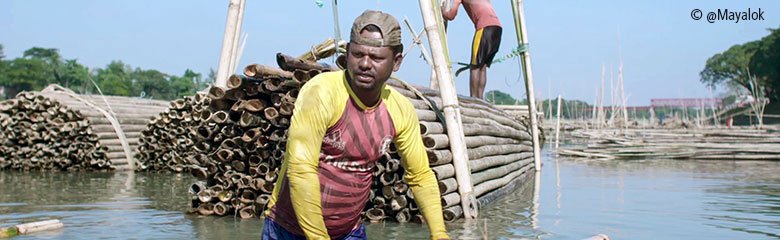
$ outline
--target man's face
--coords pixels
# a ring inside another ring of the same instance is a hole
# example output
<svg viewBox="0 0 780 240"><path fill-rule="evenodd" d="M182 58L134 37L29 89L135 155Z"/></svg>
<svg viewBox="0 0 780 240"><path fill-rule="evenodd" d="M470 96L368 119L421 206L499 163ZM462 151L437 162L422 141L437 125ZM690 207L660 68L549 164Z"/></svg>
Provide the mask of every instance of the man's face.
<svg viewBox="0 0 780 240"><path fill-rule="evenodd" d="M354 43L350 43L347 50L346 65L351 82L354 91L359 91L378 92L393 72L399 70L402 57L402 53L394 54L391 47L375 47ZM363 30L360 35L364 37L381 39L381 33L377 32L370 32Z"/></svg>

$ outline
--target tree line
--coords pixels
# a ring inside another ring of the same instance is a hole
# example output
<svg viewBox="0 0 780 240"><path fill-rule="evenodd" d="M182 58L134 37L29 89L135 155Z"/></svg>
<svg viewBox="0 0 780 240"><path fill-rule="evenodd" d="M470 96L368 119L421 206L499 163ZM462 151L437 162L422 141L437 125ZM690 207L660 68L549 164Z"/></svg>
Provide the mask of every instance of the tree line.
<svg viewBox="0 0 780 240"><path fill-rule="evenodd" d="M206 78L201 74L188 69L181 75L173 75L150 69L135 68L118 60L114 60L102 68L91 69L79 63L77 59L67 59L60 55L59 50L55 48L49 48L33 47L23 52L22 56L12 59L7 59L0 44L0 86L3 90L0 95L4 99L11 98L21 91L37 91L41 90L50 84L57 84L83 94L97 94L101 92L106 95L128 96L166 100L171 100L194 94L195 92L206 88L208 84L213 82L215 75L212 69Z"/></svg>
<svg viewBox="0 0 780 240"><path fill-rule="evenodd" d="M700 72L701 81L711 87L724 86L735 87L739 90L743 90L749 93L755 88L759 89L763 88L765 96L772 102L780 101L780 28L775 29L767 29L770 33L766 36L758 40L751 41L743 44L738 44L731 47L723 52L715 54L707 60L703 71ZM750 81L751 77L755 78L760 86L751 86Z"/></svg>

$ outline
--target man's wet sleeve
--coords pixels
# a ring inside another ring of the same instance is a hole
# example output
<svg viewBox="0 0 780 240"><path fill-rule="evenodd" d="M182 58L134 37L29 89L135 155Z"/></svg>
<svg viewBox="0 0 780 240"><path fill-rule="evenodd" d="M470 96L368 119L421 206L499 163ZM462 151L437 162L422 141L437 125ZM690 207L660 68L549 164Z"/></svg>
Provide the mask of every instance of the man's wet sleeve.
<svg viewBox="0 0 780 240"><path fill-rule="evenodd" d="M308 239L330 239L324 221L322 213L320 186L318 170L319 155L323 138L327 129L332 107L328 102L327 91L320 85L307 85L300 92L297 99L288 134L288 140L285 160L288 167L286 174L289 182L291 202L299 224Z"/></svg>
<svg viewBox="0 0 780 240"><path fill-rule="evenodd" d="M421 136L419 122L416 112L412 105L407 100L406 104L401 104L400 118L394 118L402 121L393 123L399 126L398 133L395 143L402 159L402 163L405 170L405 179L413 192L416 201L428 225L432 239L437 239L448 238L444 224L441 203L441 196L438 188L438 184L434 174L430 167Z"/></svg>

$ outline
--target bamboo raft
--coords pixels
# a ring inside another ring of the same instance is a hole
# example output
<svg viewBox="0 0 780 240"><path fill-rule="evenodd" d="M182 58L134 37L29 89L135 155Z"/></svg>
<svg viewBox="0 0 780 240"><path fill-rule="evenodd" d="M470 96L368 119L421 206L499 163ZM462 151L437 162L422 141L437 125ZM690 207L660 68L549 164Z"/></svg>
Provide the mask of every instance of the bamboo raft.
<svg viewBox="0 0 780 240"><path fill-rule="evenodd" d="M195 135L192 159L184 160L193 175L200 180L189 188L192 199L189 212L204 215L237 215L242 218L255 217L264 210L274 186L278 171L285 153L287 130L297 94L302 85L321 72L335 70L310 61L279 54L277 58L278 68L254 64L246 67L243 76L233 75L228 80L227 88L211 87L206 98L209 107L201 110L200 116L202 120L199 126L190 126ZM525 178L533 167L532 145L527 123L513 117L481 100L461 97L463 121L476 195L482 204L490 202L518 181ZM439 182L445 219L451 222L462 215L449 145L445 127L439 120L432 104L442 105L436 92L422 87L415 87L392 79L388 84L410 99L417 110L422 134L432 168ZM365 219L376 222L389 219L401 222L424 222L408 185L402 180L404 175L399 156L391 144L389 154L380 159L374 171L373 189L364 213Z"/></svg>
<svg viewBox="0 0 780 240"><path fill-rule="evenodd" d="M35 170L130 170L133 151L138 145L141 131L152 117L166 109L166 102L162 101L112 96L90 95L79 95L53 84L40 92L22 92L14 98L0 103L0 169Z"/></svg>
<svg viewBox="0 0 780 240"><path fill-rule="evenodd" d="M679 159L702 160L780 160L780 131L773 130L706 128L700 129L615 129L589 130L578 130L571 133L575 140L585 140L587 144L564 147L557 150L558 154L565 156L582 157L598 159Z"/></svg>

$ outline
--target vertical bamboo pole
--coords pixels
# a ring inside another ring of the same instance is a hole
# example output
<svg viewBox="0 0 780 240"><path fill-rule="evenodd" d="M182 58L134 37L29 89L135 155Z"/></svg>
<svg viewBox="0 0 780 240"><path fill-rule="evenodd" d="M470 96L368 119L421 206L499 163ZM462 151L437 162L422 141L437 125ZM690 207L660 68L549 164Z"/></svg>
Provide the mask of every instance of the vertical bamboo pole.
<svg viewBox="0 0 780 240"><path fill-rule="evenodd" d="M335 53L333 56L333 62L335 63L339 55L339 44L341 35L340 31L338 8L338 1L336 0L332 0L332 4L334 23L334 39Z"/></svg>
<svg viewBox="0 0 780 240"><path fill-rule="evenodd" d="M595 95L594 100L591 111L591 120L593 123L594 128L597 128L597 114L598 102L598 98L599 92L597 87Z"/></svg>
<svg viewBox="0 0 780 240"><path fill-rule="evenodd" d="M521 63L524 75L525 84L529 106L529 114L531 122L533 150L534 154L535 166L536 171L541 171L541 162L539 140L539 133L535 99L533 77L532 73L530 53L527 51L523 51L521 55L523 61ZM514 15L514 20L518 43L520 45L524 45L528 44L528 35L525 28L525 21L522 0L512 0L512 7Z"/></svg>
<svg viewBox="0 0 780 240"><path fill-rule="evenodd" d="M225 87L229 73L230 63L232 58L231 53L232 55L233 40L238 33L236 31L236 24L238 24L238 20L240 0L229 0L228 12L227 17L220 58L217 70L217 75L215 81L215 86Z"/></svg>
<svg viewBox="0 0 780 240"><path fill-rule="evenodd" d="M625 93L624 81L623 74L623 65L622 56L621 59L619 68L618 79L620 87L620 95L622 115L623 119L624 129L628 129L628 115L626 107L627 105L627 99Z"/></svg>
<svg viewBox="0 0 780 240"><path fill-rule="evenodd" d="M434 70L439 80L439 89L442 99L442 108L445 117L447 129L447 133L450 140L450 146L453 156L453 163L455 170L456 179L458 183L458 190L461 197L461 205L464 210L464 215L466 219L472 219L476 218L478 214L477 210L478 208L476 198L473 194L467 155L464 136L461 122L459 105L452 80L452 76L447 49L446 35L442 34L443 26L441 15L441 11L437 0L419 0L420 7L429 43L431 50Z"/></svg>
<svg viewBox="0 0 780 240"><path fill-rule="evenodd" d="M559 135L560 130L561 110L561 95L558 95L557 100L557 116L555 132L555 148L557 149L559 146L559 141L560 133Z"/></svg>
<svg viewBox="0 0 780 240"><path fill-rule="evenodd" d="M240 0L238 10L237 18L235 26L235 33L233 36L229 66L227 76L234 73L236 71L237 61L239 61L238 52L240 47L239 45L242 25L243 19L244 11L246 0Z"/></svg>
<svg viewBox="0 0 780 240"><path fill-rule="evenodd" d="M605 126L606 118L606 112L604 107L605 83L605 79L606 69L604 64L602 64L601 84L599 100L598 112L599 116L598 121L599 121L598 128L600 129Z"/></svg>

